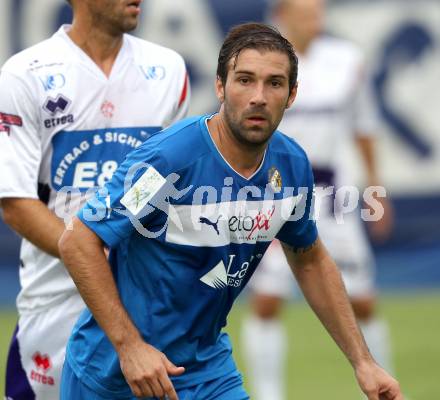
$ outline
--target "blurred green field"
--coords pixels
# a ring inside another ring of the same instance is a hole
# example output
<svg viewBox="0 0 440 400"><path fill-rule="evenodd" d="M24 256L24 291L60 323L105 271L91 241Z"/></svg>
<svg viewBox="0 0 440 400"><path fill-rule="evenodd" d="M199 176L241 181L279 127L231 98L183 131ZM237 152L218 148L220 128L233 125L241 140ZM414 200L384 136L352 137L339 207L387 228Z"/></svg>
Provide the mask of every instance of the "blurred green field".
<svg viewBox="0 0 440 400"><path fill-rule="evenodd" d="M10 341L17 319L15 311L10 309L6 310L0 308L0 398L3 398L4 394L5 371L7 355Z"/></svg>
<svg viewBox="0 0 440 400"><path fill-rule="evenodd" d="M440 291L439 294L383 297L380 306L381 312L390 321L396 371L404 391L411 400L440 400ZM287 377L288 400L358 400L362 399L357 388L351 368L305 304L301 302L294 302L286 308L283 317L291 336L291 344L287 359L288 366ZM4 392L4 368L10 338L16 319L15 312L3 310L0 315L0 398ZM240 356L239 328L241 319L247 311L245 303L238 303L229 318L229 332L234 342L234 352L236 360L246 379L245 369Z"/></svg>

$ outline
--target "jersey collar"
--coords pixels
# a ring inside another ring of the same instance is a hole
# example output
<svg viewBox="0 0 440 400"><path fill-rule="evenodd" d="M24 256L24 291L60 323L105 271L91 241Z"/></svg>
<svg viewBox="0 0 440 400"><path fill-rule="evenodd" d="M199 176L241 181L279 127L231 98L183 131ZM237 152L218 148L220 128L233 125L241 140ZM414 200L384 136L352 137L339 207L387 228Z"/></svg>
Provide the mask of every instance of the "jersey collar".
<svg viewBox="0 0 440 400"><path fill-rule="evenodd" d="M218 113L214 113L204 117L200 120L200 124L203 135L206 141L214 156L223 166L225 168L230 171L233 175L237 177L241 180L246 184L255 179L259 176L266 162L266 157L270 142L264 153L263 158L257 170L248 178L245 177L235 170L230 164L224 157L221 153L214 141L209 131L208 125L208 121Z"/></svg>
<svg viewBox="0 0 440 400"><path fill-rule="evenodd" d="M63 24L59 29L54 35L60 37L76 54L84 65L95 75L100 79L108 82L112 81L115 77L119 75L119 72L126 62L130 59L129 54L129 46L126 33L123 36L123 40L122 45L115 60L112 70L108 78L104 73L92 59L78 46L74 43L67 33L70 30L71 26L70 24Z"/></svg>

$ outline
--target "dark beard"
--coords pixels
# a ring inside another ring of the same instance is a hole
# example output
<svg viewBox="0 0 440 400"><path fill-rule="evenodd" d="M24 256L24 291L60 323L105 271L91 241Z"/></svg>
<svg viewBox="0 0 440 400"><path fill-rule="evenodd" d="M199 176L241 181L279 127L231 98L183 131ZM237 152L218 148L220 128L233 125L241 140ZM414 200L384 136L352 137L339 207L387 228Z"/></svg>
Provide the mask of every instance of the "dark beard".
<svg viewBox="0 0 440 400"><path fill-rule="evenodd" d="M259 148L266 145L272 136L275 129L269 134L265 129L256 127L252 131L261 131L263 138L257 141L251 140L242 132L246 132L244 128L241 127L239 123L237 123L230 118L230 113L228 112L228 108L225 101L224 108L224 112L225 120L235 140L244 146L250 148ZM271 130L270 125L268 130Z"/></svg>

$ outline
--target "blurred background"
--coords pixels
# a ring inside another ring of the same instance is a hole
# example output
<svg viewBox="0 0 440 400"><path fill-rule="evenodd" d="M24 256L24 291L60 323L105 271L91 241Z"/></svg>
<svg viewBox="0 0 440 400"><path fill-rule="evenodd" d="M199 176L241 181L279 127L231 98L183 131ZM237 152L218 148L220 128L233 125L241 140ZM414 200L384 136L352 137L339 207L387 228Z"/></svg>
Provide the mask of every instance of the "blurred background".
<svg viewBox="0 0 440 400"><path fill-rule="evenodd" d="M371 81L381 119L378 162L382 179L395 209L395 225L391 236L385 243L373 244L378 266L377 281L381 294L382 312L390 322L393 336L396 372L411 399L428 400L440 399L440 345L438 339L440 328L440 125L438 116L440 108L440 0L328 0L327 26L329 32L351 39L365 50L371 73ZM192 88L191 114L215 111L217 107L213 89L218 50L229 27L239 22L266 20L269 0L144 0L142 20L135 34L175 49L184 56L190 73ZM285 312L285 320L294 332L294 342L288 356L289 370L289 399L324 399L350 400L359 398L350 369L298 297ZM14 53L48 37L63 23L71 21L70 7L62 0L0 0L0 65ZM4 368L9 338L15 323L15 297L18 292L19 238L0 221L0 389L3 394ZM245 302L241 302L230 319L230 332L236 336L238 322L246 308ZM235 346L240 366L240 348ZM356 170L356 160L352 159L353 169Z"/></svg>

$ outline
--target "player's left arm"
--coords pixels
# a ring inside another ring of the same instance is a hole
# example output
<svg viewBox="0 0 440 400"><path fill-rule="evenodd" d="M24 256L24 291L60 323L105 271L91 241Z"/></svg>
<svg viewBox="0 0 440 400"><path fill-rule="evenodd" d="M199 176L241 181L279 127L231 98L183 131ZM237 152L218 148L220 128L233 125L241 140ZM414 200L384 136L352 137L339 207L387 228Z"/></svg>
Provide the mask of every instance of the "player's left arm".
<svg viewBox="0 0 440 400"><path fill-rule="evenodd" d="M360 387L370 400L388 399L403 400L397 381L376 364L369 351L357 324L343 284L339 270L322 243L319 238L312 245L302 248L295 248L282 242L283 248L290 266L303 292L306 299L319 319L353 366Z"/></svg>

